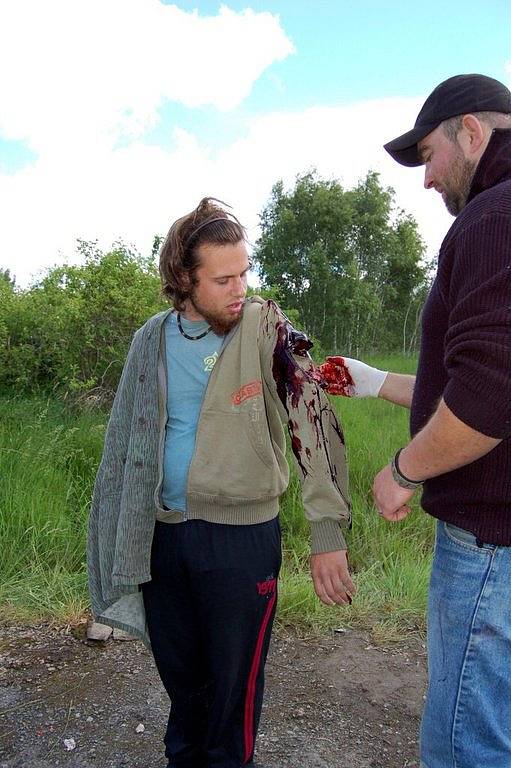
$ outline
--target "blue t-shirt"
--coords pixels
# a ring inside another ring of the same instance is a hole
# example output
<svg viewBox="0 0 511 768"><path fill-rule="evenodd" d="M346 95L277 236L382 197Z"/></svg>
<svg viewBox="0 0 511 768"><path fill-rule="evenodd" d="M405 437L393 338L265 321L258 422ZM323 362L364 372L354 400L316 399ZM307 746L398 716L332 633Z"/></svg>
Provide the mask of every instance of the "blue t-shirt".
<svg viewBox="0 0 511 768"><path fill-rule="evenodd" d="M164 449L162 499L167 508L185 513L188 474L195 447L196 430L206 386L222 345L223 338L211 331L201 339L191 340L185 338L179 331L176 313L172 312L166 319L164 328L167 364L167 417ZM209 327L206 321L188 321L181 315L181 324L184 332L191 336L197 336Z"/></svg>

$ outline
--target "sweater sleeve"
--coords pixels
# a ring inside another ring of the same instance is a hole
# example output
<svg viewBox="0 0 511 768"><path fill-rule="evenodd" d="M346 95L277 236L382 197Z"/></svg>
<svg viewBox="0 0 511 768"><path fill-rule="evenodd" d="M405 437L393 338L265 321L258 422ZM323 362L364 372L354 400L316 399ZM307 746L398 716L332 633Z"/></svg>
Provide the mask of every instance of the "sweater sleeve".
<svg viewBox="0 0 511 768"><path fill-rule="evenodd" d="M90 597L94 615L99 615L112 599L124 591L113 586L112 578L117 526L124 473L124 464L128 447L135 389L138 371L138 352L143 332L141 328L134 336L121 377L112 408L106 434L103 454L96 478L88 523L87 558ZM108 505L104 500L108 497Z"/></svg>
<svg viewBox="0 0 511 768"><path fill-rule="evenodd" d="M293 353L301 345L299 340L293 344L294 330L276 304L270 300L263 305L260 322L259 342L262 374L268 389L275 402L282 420L288 429L295 463L300 477L305 514L311 525L311 551L315 553L344 549L346 545L342 529L349 528L351 520L347 483L347 470L344 441L342 431L328 399L310 373L312 365L309 357Z"/></svg>
<svg viewBox="0 0 511 768"><path fill-rule="evenodd" d="M458 236L455 246L449 292L450 318L445 343L445 365L449 378L444 394L445 403L459 419L477 431L494 438L507 438L511 433L511 217L500 214L491 214L482 217Z"/></svg>
<svg viewBox="0 0 511 768"><path fill-rule="evenodd" d="M103 479L103 483L109 483L108 492L120 490L123 482L124 467L130 436L131 423L138 376L139 354L144 327L136 332L130 347L113 403L105 437L104 449L99 474Z"/></svg>

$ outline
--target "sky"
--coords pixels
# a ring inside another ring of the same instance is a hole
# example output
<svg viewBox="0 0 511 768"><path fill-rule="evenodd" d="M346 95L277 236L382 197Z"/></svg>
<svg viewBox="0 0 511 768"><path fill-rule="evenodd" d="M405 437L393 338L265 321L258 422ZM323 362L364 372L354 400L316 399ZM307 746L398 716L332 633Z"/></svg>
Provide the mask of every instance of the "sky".
<svg viewBox="0 0 511 768"><path fill-rule="evenodd" d="M424 99L439 82L455 74L478 71L511 85L511 1L501 0L406 3L395 0L249 0L220 3L207 0L0 0L0 268L9 269L21 287L29 286L55 264L78 263L76 239L96 241L105 250L120 239L147 255L157 234L165 234L175 219L194 208L202 197L209 194L229 203L247 228L251 242L257 240L259 216L277 179L292 189L296 176L315 168L323 178L337 179L348 189L371 170L379 172L382 183L395 189L396 206L415 216L430 256L434 256L452 220L436 192L423 190L423 170L403 168L391 160L381 145L411 128Z"/></svg>

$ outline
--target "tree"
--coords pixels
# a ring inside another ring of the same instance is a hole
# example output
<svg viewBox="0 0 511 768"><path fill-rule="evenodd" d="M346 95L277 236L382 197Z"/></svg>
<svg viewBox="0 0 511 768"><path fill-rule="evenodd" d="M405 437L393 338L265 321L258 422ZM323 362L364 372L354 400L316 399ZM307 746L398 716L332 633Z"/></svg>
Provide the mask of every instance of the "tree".
<svg viewBox="0 0 511 768"><path fill-rule="evenodd" d="M106 254L99 250L96 243L79 241L78 248L85 262L78 266L64 265L51 269L41 281L26 291L11 292L0 308L0 341L5 340L3 366L0 370L0 385L24 390L57 389L62 393L85 393L95 390L111 393L116 387L133 333L147 318L166 306L159 293L160 284L153 258L141 256L122 243L116 243ZM7 284L0 281L0 300L7 289Z"/></svg>
<svg viewBox="0 0 511 768"><path fill-rule="evenodd" d="M7 268L0 268L0 282L7 283L13 290L15 286L15 277L10 275L10 270Z"/></svg>
<svg viewBox="0 0 511 768"><path fill-rule="evenodd" d="M363 351L412 350L417 344L417 310L422 304L427 284L427 269L422 263L424 248L413 219L402 211L394 212L393 189L381 187L378 174L371 172L352 190L344 190L337 180L322 180L314 171L297 177L294 189L285 192L282 180L274 185L269 202L261 214L261 236L256 244L255 258L263 286L277 288L284 305L297 311L305 328L327 350L356 354Z"/></svg>

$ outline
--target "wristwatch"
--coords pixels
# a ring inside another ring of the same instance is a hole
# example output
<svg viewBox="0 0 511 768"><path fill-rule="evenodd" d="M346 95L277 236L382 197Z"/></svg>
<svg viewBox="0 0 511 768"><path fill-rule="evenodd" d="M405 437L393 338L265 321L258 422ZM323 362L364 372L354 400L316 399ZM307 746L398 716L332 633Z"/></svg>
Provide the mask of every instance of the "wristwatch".
<svg viewBox="0 0 511 768"><path fill-rule="evenodd" d="M399 468L398 462L400 453L404 449L399 449L392 459L390 463L393 480L402 488L410 490L416 490L424 481L415 481L410 479L403 475Z"/></svg>

